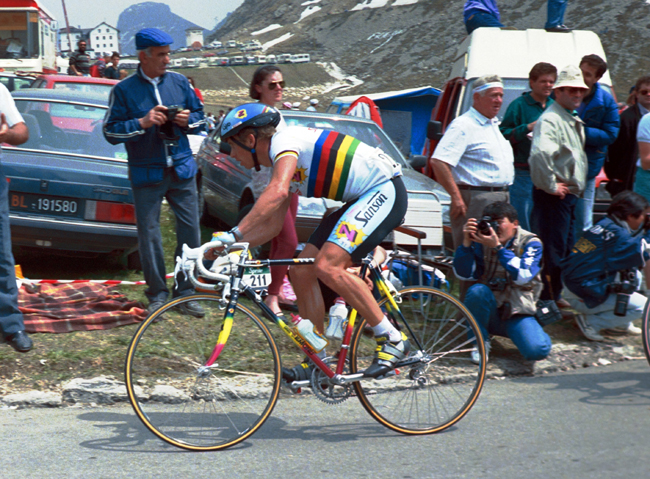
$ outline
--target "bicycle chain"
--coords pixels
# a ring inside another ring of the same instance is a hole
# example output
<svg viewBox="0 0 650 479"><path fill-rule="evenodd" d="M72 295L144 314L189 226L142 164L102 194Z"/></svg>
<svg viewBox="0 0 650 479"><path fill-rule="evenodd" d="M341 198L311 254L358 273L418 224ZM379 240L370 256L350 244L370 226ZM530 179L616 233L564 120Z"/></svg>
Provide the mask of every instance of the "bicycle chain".
<svg viewBox="0 0 650 479"><path fill-rule="evenodd" d="M318 368L314 366L311 379L311 386L315 396L321 401L327 404L333 405L342 403L350 397L352 393L352 384L342 385L342 386L330 384L327 376ZM329 357L323 360L328 366L332 365L336 366L338 359L333 357ZM349 368L348 361L346 358L346 363L344 369L343 374L349 374Z"/></svg>

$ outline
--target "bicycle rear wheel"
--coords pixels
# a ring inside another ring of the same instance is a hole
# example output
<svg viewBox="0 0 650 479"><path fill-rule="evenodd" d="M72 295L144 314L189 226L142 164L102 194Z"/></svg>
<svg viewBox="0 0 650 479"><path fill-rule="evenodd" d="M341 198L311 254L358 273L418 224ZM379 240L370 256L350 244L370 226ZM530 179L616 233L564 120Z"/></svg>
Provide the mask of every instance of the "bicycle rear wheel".
<svg viewBox="0 0 650 479"><path fill-rule="evenodd" d="M268 329L257 316L242 305L237 306L230 336L213 367L202 368L214 350L224 319L224 310L219 308L218 296L198 294L177 299L165 305L140 325L128 349L125 367L126 384L129 399L138 417L155 435L172 445L189 450L202 451L223 449L243 441L257 430L270 415L278 398L280 386L280 359L276 345ZM204 317L198 318L186 314L177 307L194 300L206 311Z"/></svg>
<svg viewBox="0 0 650 479"><path fill-rule="evenodd" d="M647 360L650 364L650 305L650 301L646 301L643 313L642 326L642 337L644 350Z"/></svg>
<svg viewBox="0 0 650 479"><path fill-rule="evenodd" d="M410 358L422 353L428 360L413 365L396 369L394 374L383 379L362 380L353 384L363 406L377 421L394 430L406 434L427 434L439 432L454 424L467 414L478 398L485 378L486 364L483 341L476 342L474 338L480 336L478 325L463 304L450 295L434 288L422 287L414 287L400 290L396 298L401 299L400 309L413 334L401 323L402 330L409 338L411 345ZM373 360L376 343L364 318L359 325L352 339L351 350L351 369L353 373L362 371L368 367ZM477 347L482 359L478 365L471 362L469 353ZM423 348L418 352L416 337ZM379 306L387 302L385 298Z"/></svg>

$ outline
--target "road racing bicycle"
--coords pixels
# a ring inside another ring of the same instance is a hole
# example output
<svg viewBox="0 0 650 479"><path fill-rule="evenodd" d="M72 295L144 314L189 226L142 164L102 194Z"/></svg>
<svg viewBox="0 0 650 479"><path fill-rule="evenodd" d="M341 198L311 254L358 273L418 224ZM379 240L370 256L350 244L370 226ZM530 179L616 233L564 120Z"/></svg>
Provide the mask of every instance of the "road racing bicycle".
<svg viewBox="0 0 650 479"><path fill-rule="evenodd" d="M331 354L322 359L296 331L290 320L275 314L264 304L262 295L270 279L269 266L314 264L312 259L251 260L247 243L237 243L227 248L208 270L204 263L204 252L215 248L215 243L208 243L193 250L185 247L183 257L177 260L177 274L186 274L199 293L173 300L154 312L139 326L128 349L125 366L128 396L138 418L159 438L179 448L196 451L220 450L242 442L258 430L270 416L284 384L295 393L310 387L315 397L328 404L339 404L355 395L369 414L384 426L404 434L420 435L444 431L464 417L476 402L484 382L486 367L484 344L479 328L471 314L460 301L439 289L416 286L397 291L386 281L370 256L364 259L360 275L371 278L380 306L395 326L406 334L411 344L411 352L382 378L365 378L363 372L371 363L377 346L371 329L355 310L351 310L337 353L332 340L326 349ZM286 384L282 378L279 346L287 363L305 356L315 365L310 379ZM188 301L198 301L206 313L202 318L188 316L179 306ZM478 365L471 362L470 354L477 347L481 358ZM281 330L277 341L269 331L271 324Z"/></svg>

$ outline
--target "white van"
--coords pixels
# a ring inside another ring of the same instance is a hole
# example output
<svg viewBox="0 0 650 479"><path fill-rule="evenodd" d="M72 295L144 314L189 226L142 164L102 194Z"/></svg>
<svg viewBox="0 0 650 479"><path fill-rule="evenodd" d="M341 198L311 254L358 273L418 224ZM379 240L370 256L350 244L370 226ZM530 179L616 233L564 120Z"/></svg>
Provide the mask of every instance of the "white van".
<svg viewBox="0 0 650 479"><path fill-rule="evenodd" d="M234 56L230 58L230 65L242 65L246 64L246 61L244 57L242 56Z"/></svg>
<svg viewBox="0 0 650 479"><path fill-rule="evenodd" d="M287 63L291 61L292 54L279 54L277 58L277 63Z"/></svg>
<svg viewBox="0 0 650 479"><path fill-rule="evenodd" d="M229 48L236 48L237 46L237 42L234 40L229 40L228 42L227 40L226 47Z"/></svg>
<svg viewBox="0 0 650 479"><path fill-rule="evenodd" d="M292 63L305 63L310 62L310 54L296 54L291 56L289 61Z"/></svg>

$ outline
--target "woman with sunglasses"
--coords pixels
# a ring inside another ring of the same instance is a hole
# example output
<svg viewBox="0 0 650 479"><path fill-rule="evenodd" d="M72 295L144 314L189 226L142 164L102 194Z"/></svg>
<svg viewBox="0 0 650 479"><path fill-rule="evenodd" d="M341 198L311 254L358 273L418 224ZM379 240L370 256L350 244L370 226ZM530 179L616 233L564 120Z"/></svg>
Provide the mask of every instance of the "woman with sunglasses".
<svg viewBox="0 0 650 479"><path fill-rule="evenodd" d="M282 101L285 84L281 70L276 66L268 65L257 68L250 85L250 97L264 104L274 107ZM290 206L285 217L281 232L271 241L270 259L279 259L293 257L297 248L298 240L295 225L296 216L298 207L298 198L297 194L292 194ZM264 301L276 314L281 312L279 294L288 270L288 266L273 266L271 270L272 281L268 289L268 294ZM255 198L259 197L270 181L272 168L260 165L260 171L253 170L253 191ZM287 125L282 117L276 130L282 130Z"/></svg>

